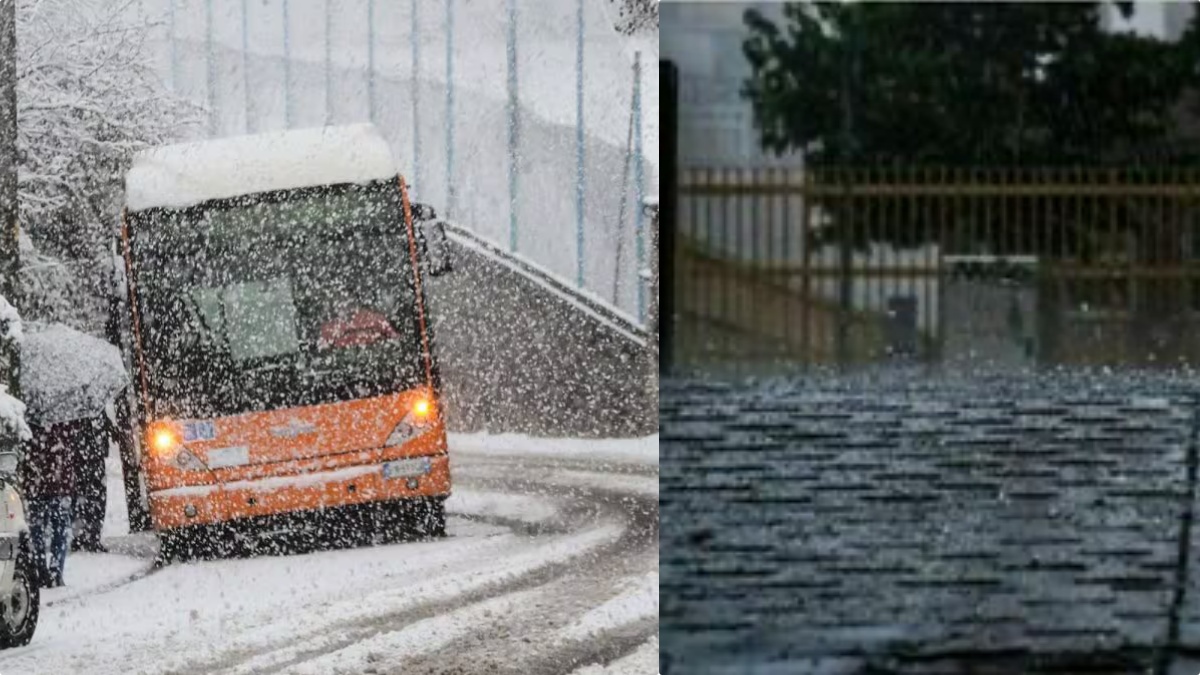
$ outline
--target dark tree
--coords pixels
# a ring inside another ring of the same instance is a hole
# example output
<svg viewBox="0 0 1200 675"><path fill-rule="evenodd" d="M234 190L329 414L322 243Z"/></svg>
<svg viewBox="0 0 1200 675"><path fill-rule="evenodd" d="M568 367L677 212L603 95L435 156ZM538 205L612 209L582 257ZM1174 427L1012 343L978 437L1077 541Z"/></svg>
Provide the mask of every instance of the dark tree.
<svg viewBox="0 0 1200 675"><path fill-rule="evenodd" d="M752 102L763 148L779 152L801 149L817 164L840 161L848 149L856 163L896 162L934 164L1072 164L1124 160L1162 145L1173 126L1172 110L1196 75L1193 30L1179 43L1105 31L1101 24L1102 3L832 3L788 4L783 27L750 10L744 19L752 34L743 47L753 71L742 92ZM844 134L846 104L853 112L851 134ZM1120 6L1127 15L1134 10L1131 2Z"/></svg>
<svg viewBox="0 0 1200 675"><path fill-rule="evenodd" d="M1010 181L1119 184L1177 182L1177 168L1200 166L1197 84L1200 80L1200 35L1195 18L1178 43L1104 30L1101 2L1043 3L865 3L824 2L786 5L781 26L752 10L744 15L750 34L743 47L753 71L742 92L752 104L763 148L779 153L801 150L812 167L847 165L870 168L882 182L900 174L900 182L941 182L947 167L956 181L993 183ZM1191 294L1170 270L1187 275L1200 257L1200 203L1188 199L1178 211L1165 210L1161 199L1114 192L1098 202L1079 199L1069 189L1050 199L998 195L958 199L894 197L856 202L832 187L811 201L829 216L828 226L809 233L812 243L841 243L844 251L873 240L904 246L936 241L946 253L1031 254L1048 263L1137 267L1147 274L1065 283L1042 298L1069 305L1098 304L1131 311L1131 344L1155 346L1149 351L1172 352L1158 335L1186 333L1175 320L1188 315ZM840 183L846 173L809 171L811 182ZM890 167L941 167L937 171L888 173ZM1135 3L1118 3L1126 18L1136 11ZM1059 167L1057 175L1031 171L1031 167ZM1105 168L1076 172L1068 167Z"/></svg>

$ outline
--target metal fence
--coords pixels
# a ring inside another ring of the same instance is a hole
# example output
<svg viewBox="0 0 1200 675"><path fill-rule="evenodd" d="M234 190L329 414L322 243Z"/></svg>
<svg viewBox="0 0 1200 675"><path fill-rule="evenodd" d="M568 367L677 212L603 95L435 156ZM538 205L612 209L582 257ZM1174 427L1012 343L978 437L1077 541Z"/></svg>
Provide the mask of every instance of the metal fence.
<svg viewBox="0 0 1200 675"><path fill-rule="evenodd" d="M645 317L646 296L637 272L645 267L645 216L639 204L657 189L656 74L640 64L658 51L656 34L620 35L615 28L620 8L606 1L508 0L483 3L457 0L142 0L130 6L152 21L147 36L152 64L173 90L207 108L208 122L198 135L216 137L279 129L374 121L388 139L419 199L430 203L447 216L636 316Z"/></svg>
<svg viewBox="0 0 1200 675"><path fill-rule="evenodd" d="M722 168L684 170L681 175L676 280L676 360L682 368L718 365L851 365L894 360L1004 367L1075 365L1179 366L1200 363L1200 170L1188 168L894 168L801 170Z"/></svg>

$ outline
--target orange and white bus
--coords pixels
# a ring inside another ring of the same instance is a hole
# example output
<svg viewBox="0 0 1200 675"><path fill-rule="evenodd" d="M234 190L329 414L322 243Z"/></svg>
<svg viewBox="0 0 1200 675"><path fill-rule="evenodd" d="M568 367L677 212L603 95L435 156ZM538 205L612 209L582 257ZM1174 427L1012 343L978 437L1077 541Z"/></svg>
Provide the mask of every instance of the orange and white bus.
<svg viewBox="0 0 1200 675"><path fill-rule="evenodd" d="M371 124L284 132L161 147L137 155L126 177L126 206L117 240L122 331L134 389L131 429L152 526L158 531L166 559L189 556L227 528L246 526L252 531L288 529L294 519L327 519L353 514L349 523L411 527L432 537L445 534L444 502L451 490L449 458L423 278L450 268L441 224L419 217L384 139Z"/></svg>

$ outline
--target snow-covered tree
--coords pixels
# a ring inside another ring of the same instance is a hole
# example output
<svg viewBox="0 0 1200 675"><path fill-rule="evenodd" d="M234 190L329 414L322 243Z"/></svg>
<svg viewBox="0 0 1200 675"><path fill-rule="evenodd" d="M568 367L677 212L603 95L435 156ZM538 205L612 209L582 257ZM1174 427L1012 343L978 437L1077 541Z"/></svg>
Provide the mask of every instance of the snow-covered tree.
<svg viewBox="0 0 1200 675"><path fill-rule="evenodd" d="M24 404L9 393L8 385L3 382L8 377L0 377L0 450L8 450L13 440L27 440L31 434L26 422ZM14 347L19 345L23 337L21 316L4 296L0 295L0 342L8 343L0 351L0 373L6 373L11 366L8 362L9 355L15 353Z"/></svg>
<svg viewBox="0 0 1200 675"><path fill-rule="evenodd" d="M34 294L52 289L88 292L93 298L26 298L27 312L32 319L65 319L55 312L94 303L102 285L99 269L107 259L105 242L120 213L122 174L132 154L142 147L172 140L201 119L200 110L167 91L149 66L145 40L151 23L134 10L134 1L94 2L86 0L18 0L18 140L20 151L19 185L22 226L44 251L23 261L22 279Z"/></svg>
<svg viewBox="0 0 1200 675"><path fill-rule="evenodd" d="M659 0L609 0L619 5L620 11L620 19L615 27L622 33L631 35L641 31L657 31L659 26Z"/></svg>

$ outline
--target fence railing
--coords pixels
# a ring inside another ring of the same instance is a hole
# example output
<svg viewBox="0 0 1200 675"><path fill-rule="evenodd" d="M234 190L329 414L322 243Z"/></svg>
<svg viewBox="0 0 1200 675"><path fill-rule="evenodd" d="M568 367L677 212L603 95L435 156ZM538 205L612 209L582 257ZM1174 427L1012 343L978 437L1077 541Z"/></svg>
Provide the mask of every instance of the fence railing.
<svg viewBox="0 0 1200 675"><path fill-rule="evenodd" d="M1189 168L890 168L817 170L720 168L684 170L680 179L676 357L681 366L723 363L858 364L892 359L1003 365L1115 364L1144 366L1200 363L1200 337L1194 337L1200 313L1200 170Z"/></svg>

